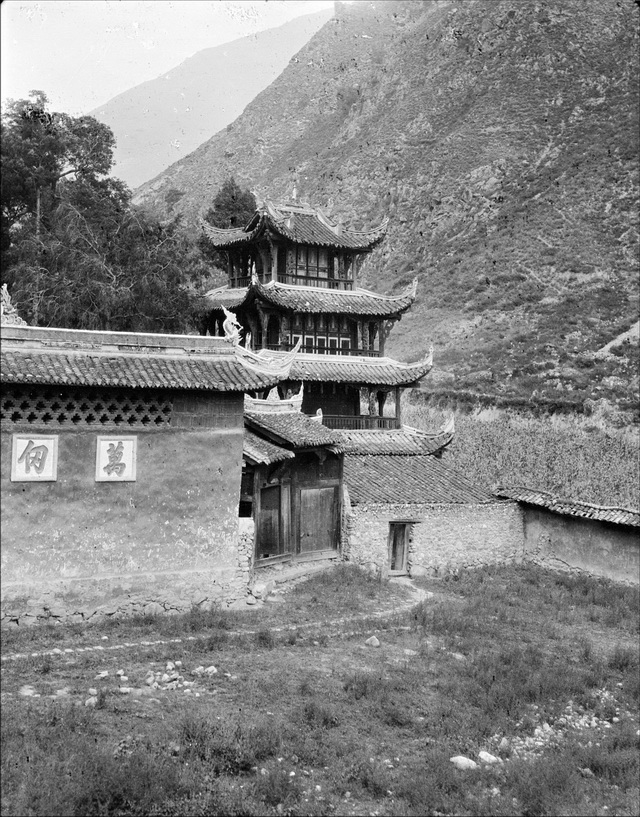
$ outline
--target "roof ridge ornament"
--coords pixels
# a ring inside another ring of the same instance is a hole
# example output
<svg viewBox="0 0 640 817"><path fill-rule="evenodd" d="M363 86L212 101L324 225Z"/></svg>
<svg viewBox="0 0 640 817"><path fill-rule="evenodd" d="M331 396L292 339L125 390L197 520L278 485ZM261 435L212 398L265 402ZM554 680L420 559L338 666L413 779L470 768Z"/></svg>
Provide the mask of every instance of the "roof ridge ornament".
<svg viewBox="0 0 640 817"><path fill-rule="evenodd" d="M10 296L8 292L8 287L5 282L0 289L0 326L16 325L27 326L27 323L19 314L16 307L12 304Z"/></svg>
<svg viewBox="0 0 640 817"><path fill-rule="evenodd" d="M225 334L225 340L236 347L240 345L240 332L243 327L237 320L236 315L223 306L222 308L225 315L225 319L223 323L223 327Z"/></svg>

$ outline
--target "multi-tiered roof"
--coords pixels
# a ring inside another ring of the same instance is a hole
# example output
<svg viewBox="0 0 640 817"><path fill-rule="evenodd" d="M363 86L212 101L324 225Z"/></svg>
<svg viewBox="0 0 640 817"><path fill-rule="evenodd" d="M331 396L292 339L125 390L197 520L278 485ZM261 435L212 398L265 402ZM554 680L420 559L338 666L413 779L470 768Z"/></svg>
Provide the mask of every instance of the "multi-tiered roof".
<svg viewBox="0 0 640 817"><path fill-rule="evenodd" d="M355 230L330 220L321 210L296 202L276 206L268 201L258 208L245 228L218 229L203 222L203 229L213 248L227 256L228 283L204 296L210 309L206 330L215 336L224 334L223 323L232 311L242 328L245 342L252 350L278 355L300 344L302 349L292 364L290 380L280 391L294 394L303 381L306 385L303 410L311 414L321 407L327 424L345 427L345 417L351 417L346 427L357 428L395 427L399 422L399 411L394 419L381 417L386 394L395 389L398 408L399 388L414 385L432 368L431 354L413 364L400 363L385 356L385 340L394 322L411 307L416 298L417 280L398 295L387 296L357 287L357 264L385 238L388 220L372 230ZM368 415L361 415L360 390L366 387L370 406Z"/></svg>

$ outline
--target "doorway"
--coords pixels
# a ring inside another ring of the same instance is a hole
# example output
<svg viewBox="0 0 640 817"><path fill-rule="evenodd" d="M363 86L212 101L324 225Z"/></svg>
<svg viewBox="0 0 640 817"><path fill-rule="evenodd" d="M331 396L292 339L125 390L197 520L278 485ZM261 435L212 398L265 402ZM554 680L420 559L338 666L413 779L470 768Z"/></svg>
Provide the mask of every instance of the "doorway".
<svg viewBox="0 0 640 817"><path fill-rule="evenodd" d="M407 572L407 562L409 538L409 524L404 522L391 522L389 525L389 569L391 574L403 574Z"/></svg>

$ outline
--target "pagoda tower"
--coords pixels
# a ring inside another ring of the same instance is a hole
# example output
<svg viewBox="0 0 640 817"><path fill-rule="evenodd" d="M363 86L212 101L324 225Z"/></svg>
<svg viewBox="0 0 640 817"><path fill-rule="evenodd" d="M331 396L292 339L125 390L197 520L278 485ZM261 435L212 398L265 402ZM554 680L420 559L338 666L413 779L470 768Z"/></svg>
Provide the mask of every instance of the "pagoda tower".
<svg viewBox="0 0 640 817"><path fill-rule="evenodd" d="M205 294L209 309L203 331L215 336L225 336L223 325L228 312L233 312L241 328L245 346L270 358L286 353L300 343L302 347L290 370L290 379L279 386L280 397L289 398L303 390L302 412L312 415L321 409L325 426L340 429L382 429L401 428L400 391L414 385L432 368L431 353L422 361L406 364L385 356L385 341L393 325L415 301L417 280L398 296L385 296L357 287L358 263L384 239L388 220L368 231L354 230L331 220L318 209L297 201L277 205L266 200L244 228L218 229L202 221L202 228L212 247L227 257L228 284ZM385 401L391 393L396 399L392 417L384 413Z"/></svg>

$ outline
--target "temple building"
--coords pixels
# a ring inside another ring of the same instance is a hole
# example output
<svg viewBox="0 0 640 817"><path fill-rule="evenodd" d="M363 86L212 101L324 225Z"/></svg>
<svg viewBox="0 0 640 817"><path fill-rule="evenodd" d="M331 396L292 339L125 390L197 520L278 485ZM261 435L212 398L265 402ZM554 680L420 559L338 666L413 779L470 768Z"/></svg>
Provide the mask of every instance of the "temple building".
<svg viewBox="0 0 640 817"><path fill-rule="evenodd" d="M228 284L206 294L209 310L204 331L215 336L225 335L224 322L232 311L240 324L244 343L250 349L276 355L301 346L290 371L290 379L278 387L284 399L297 394L304 382L303 413L314 414L321 409L324 424L334 429L380 429L401 427L400 391L417 383L431 368L431 355L410 365L385 357L385 341L394 323L412 306L416 295L417 280L398 296L385 296L357 287L357 270L363 259L384 239L388 221L369 231L357 231L331 221L320 211L304 203L293 202L277 206L268 201L258 208L245 228L217 229L203 222L203 229L213 248L227 257ZM393 414L383 411L389 394L395 399Z"/></svg>

